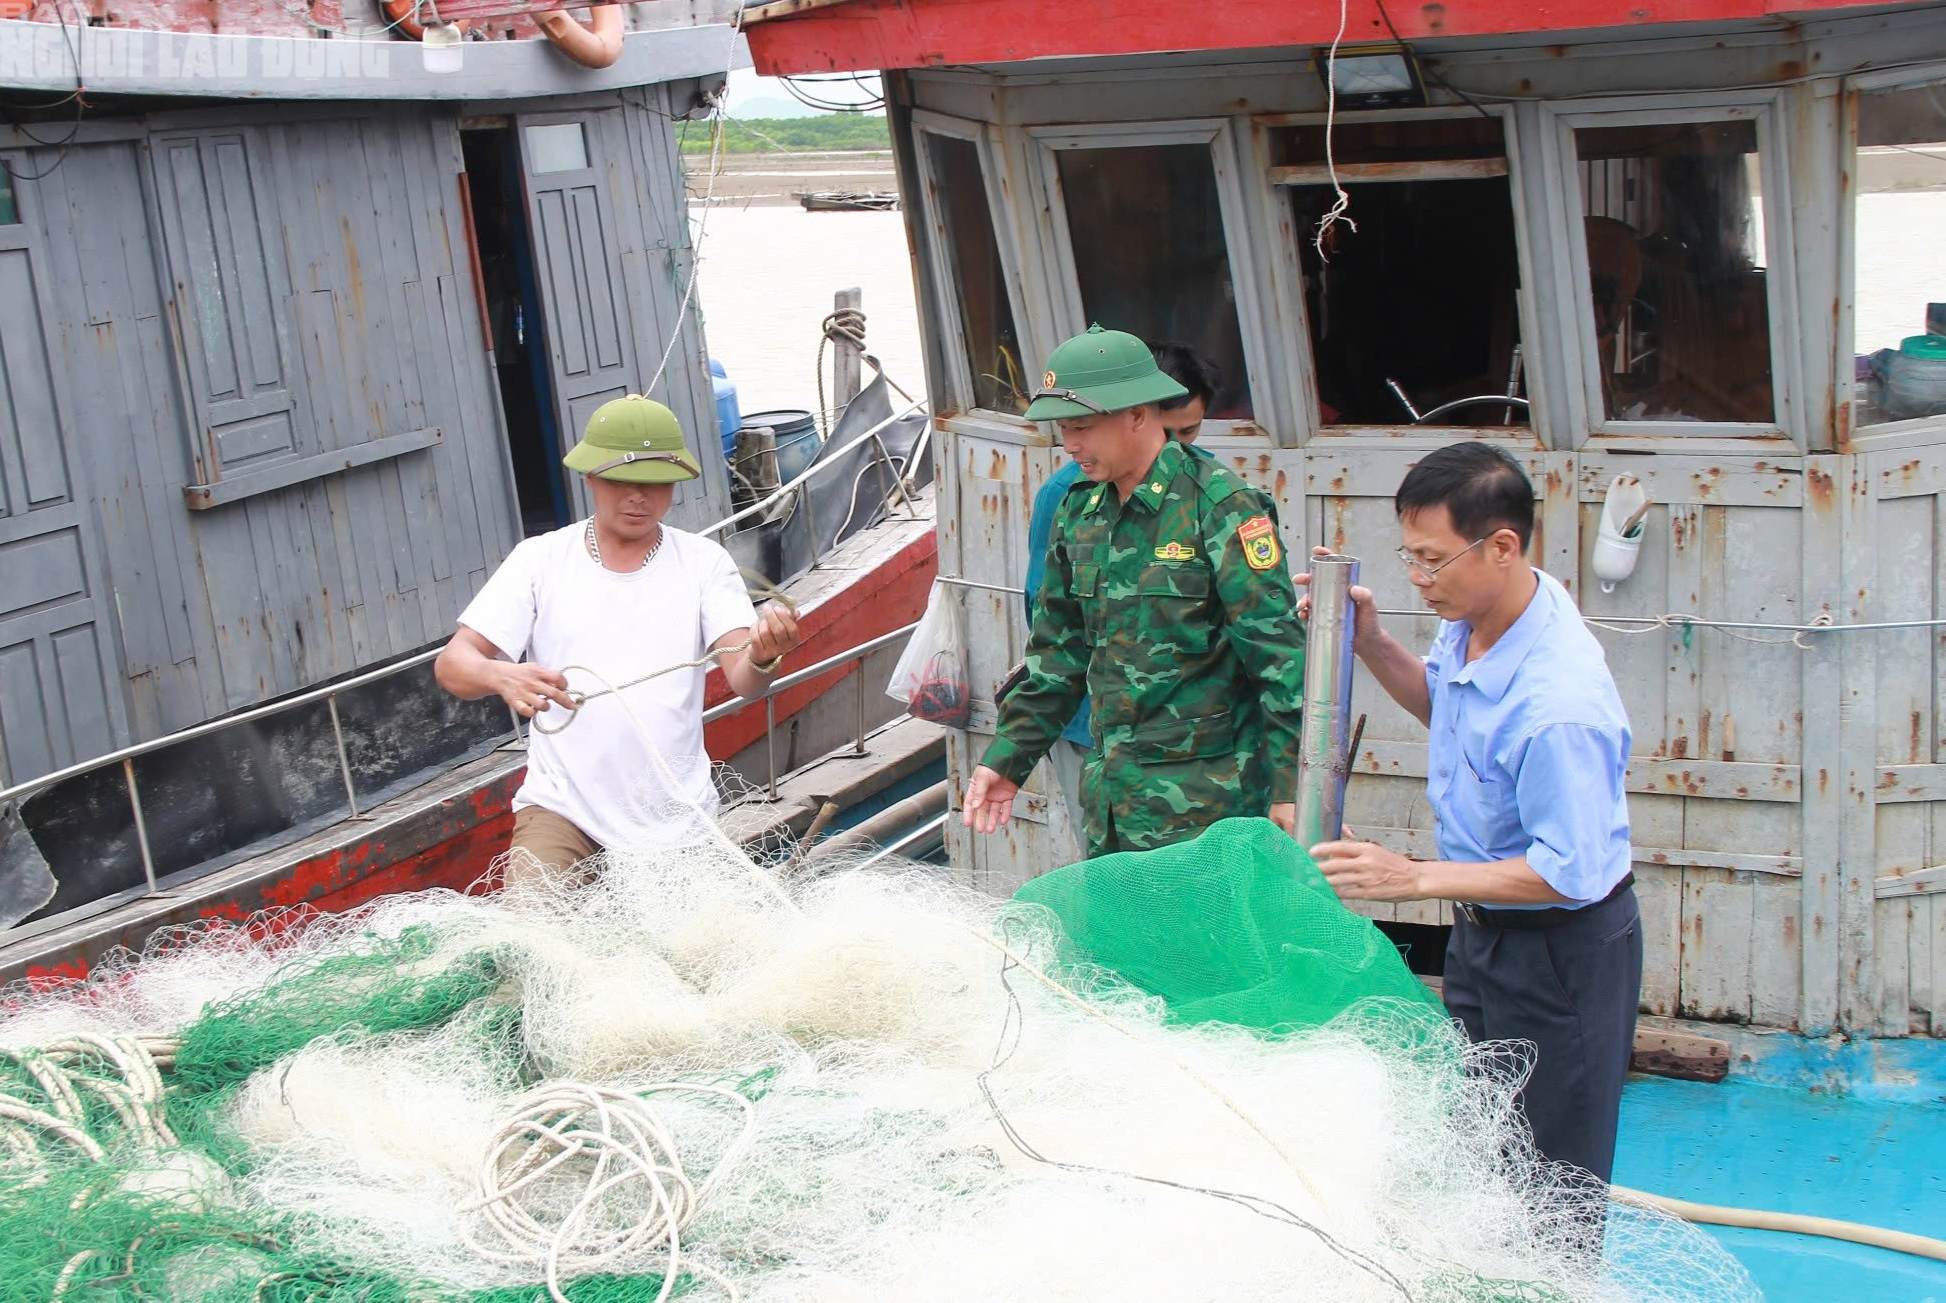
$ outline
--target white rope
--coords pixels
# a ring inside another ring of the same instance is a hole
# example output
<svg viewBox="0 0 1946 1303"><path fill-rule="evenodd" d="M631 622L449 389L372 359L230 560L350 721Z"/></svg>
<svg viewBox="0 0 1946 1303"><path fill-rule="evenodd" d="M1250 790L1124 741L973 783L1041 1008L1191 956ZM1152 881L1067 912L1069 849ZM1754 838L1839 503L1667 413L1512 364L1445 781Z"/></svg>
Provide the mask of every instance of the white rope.
<svg viewBox="0 0 1946 1303"><path fill-rule="evenodd" d="M1584 616L1584 623L1590 627L1625 635L1634 635L1699 627L1712 628L1732 638L1759 645L1794 646L1800 650L1812 650L1803 639L1806 633L1839 628L1828 614L1821 614L1810 625L1790 626L1758 626L1787 631L1789 636L1778 638L1759 637L1738 631L1745 626L1740 622L1709 621L1672 613L1648 617L1619 617L1624 623L1618 623L1608 619Z"/></svg>
<svg viewBox="0 0 1946 1303"><path fill-rule="evenodd" d="M164 1087L157 1064L158 1055L172 1062L175 1043L157 1039L78 1032L40 1047L0 1047L0 1058L17 1064L44 1098L40 1102L0 1093L0 1143L22 1161L35 1162L42 1157L41 1140L51 1138L97 1162L103 1161L108 1148L91 1133L83 1093L105 1102L132 1140L151 1148L175 1147L180 1141L166 1123Z"/></svg>
<svg viewBox="0 0 1946 1303"><path fill-rule="evenodd" d="M610 1264L625 1270L630 1258L666 1248L667 1265L655 1303L665 1303L684 1272L716 1281L736 1301L740 1296L734 1284L709 1268L683 1262L681 1236L723 1178L747 1151L755 1135L755 1107L747 1097L723 1087L685 1082L656 1083L634 1092L564 1081L542 1085L517 1101L489 1144L480 1172L476 1195L461 1211L480 1216L489 1235L476 1238L471 1222L461 1222L462 1239L481 1257L506 1265L542 1267L553 1303L571 1303L561 1288L562 1271L584 1276ZM683 1167L671 1128L649 1100L650 1095L684 1093L735 1104L741 1111L740 1132L699 1186ZM532 1204L557 1203L560 1186L578 1177L584 1188L568 1212L552 1225ZM600 1221L600 1213L619 1204L640 1209L632 1219L616 1225Z"/></svg>
<svg viewBox="0 0 1946 1303"><path fill-rule="evenodd" d="M1325 149L1328 175L1335 194L1334 205L1320 219L1314 238L1314 246L1321 260L1330 261L1323 243L1332 226L1341 221L1356 233L1357 223L1345 215L1349 207L1349 196L1340 182L1335 169L1334 137L1336 96L1335 85L1335 63L1348 23L1349 0L1340 0L1340 22L1327 56L1326 88L1327 92L1327 117L1325 125Z"/></svg>

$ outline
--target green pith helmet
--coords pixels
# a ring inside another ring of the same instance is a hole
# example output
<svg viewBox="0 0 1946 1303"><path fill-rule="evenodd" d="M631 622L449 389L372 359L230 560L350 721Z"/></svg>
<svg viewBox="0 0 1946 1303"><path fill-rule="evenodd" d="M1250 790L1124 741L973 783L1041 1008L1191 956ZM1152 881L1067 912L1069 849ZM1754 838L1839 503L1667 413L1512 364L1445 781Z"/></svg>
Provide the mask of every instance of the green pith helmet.
<svg viewBox="0 0 1946 1303"><path fill-rule="evenodd" d="M1024 416L1037 421L1072 419L1118 411L1188 395L1185 387L1158 369L1149 347L1131 333L1105 329L1098 324L1060 344L1049 357L1046 372Z"/></svg>
<svg viewBox="0 0 1946 1303"><path fill-rule="evenodd" d="M581 440L562 460L568 469L613 481L648 484L672 483L699 477L701 467L685 447L682 429L673 412L663 404L639 395L631 395L602 404L589 419Z"/></svg>

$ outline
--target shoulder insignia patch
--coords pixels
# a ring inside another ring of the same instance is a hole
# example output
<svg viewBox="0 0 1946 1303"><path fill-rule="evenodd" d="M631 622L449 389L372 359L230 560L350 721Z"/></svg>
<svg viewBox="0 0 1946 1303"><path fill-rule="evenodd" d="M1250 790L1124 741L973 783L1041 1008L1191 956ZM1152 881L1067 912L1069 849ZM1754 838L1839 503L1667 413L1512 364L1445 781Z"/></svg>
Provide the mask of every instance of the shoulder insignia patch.
<svg viewBox="0 0 1946 1303"><path fill-rule="evenodd" d="M1159 546L1154 549L1154 557L1159 560L1170 561L1186 561L1194 559L1196 555L1195 549L1178 541L1173 541L1163 546Z"/></svg>
<svg viewBox="0 0 1946 1303"><path fill-rule="evenodd" d="M1275 526L1268 516L1259 515L1251 518L1238 527L1237 535L1246 563L1251 569L1260 571L1269 570L1281 560L1281 552Z"/></svg>

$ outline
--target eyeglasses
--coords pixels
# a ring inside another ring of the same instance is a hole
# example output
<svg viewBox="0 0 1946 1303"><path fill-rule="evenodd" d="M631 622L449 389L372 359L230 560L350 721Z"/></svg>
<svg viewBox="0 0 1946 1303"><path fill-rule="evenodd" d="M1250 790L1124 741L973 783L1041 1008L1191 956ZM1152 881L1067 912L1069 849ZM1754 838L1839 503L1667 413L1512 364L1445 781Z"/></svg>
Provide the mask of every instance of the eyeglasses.
<svg viewBox="0 0 1946 1303"><path fill-rule="evenodd" d="M1458 553L1435 565L1419 559L1403 547L1396 549L1396 554L1402 563L1410 570L1430 579L1471 551L1486 542L1485 538L1475 540Z"/></svg>
<svg viewBox="0 0 1946 1303"><path fill-rule="evenodd" d="M1105 415L1110 414L1110 410L1071 389L1065 388L1043 388L1035 391L1032 396L1033 401L1048 398L1059 399L1074 403L1098 414Z"/></svg>

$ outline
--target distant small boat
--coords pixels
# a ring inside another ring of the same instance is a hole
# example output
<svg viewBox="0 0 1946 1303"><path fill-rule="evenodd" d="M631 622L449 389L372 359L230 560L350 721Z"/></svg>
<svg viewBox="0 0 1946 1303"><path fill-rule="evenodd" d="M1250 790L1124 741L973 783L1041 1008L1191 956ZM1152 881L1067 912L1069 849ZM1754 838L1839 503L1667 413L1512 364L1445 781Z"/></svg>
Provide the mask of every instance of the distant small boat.
<svg viewBox="0 0 1946 1303"><path fill-rule="evenodd" d="M893 191L824 191L820 192L802 192L794 194L806 211L896 211L899 205L898 194Z"/></svg>

